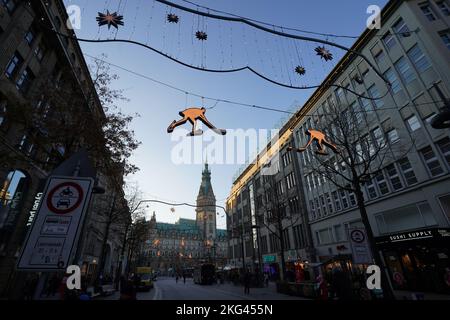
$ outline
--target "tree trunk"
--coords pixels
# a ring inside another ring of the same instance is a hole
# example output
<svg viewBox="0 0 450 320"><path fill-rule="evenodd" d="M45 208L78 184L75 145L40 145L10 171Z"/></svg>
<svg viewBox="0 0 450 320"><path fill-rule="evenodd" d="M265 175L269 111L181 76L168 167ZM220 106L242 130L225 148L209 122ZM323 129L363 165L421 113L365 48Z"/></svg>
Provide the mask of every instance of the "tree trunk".
<svg viewBox="0 0 450 320"><path fill-rule="evenodd" d="M97 273L96 280L98 280L101 274L102 275L104 273L105 261L106 256L107 242L109 237L110 227L112 223L110 219L109 219L106 225L105 235L104 236L102 244L101 257L100 255L99 267Z"/></svg>
<svg viewBox="0 0 450 320"><path fill-rule="evenodd" d="M376 245L373 234L368 217L364 199L363 193L358 182L355 186L357 201L362 221L364 225L367 236L368 243L374 260L376 265L380 268L381 272L381 286L383 291L383 295L385 299L390 300L394 300L395 298L390 285L389 280L386 274L385 268L380 254L376 247Z"/></svg>
<svg viewBox="0 0 450 320"><path fill-rule="evenodd" d="M278 226L278 230L280 241L280 248L281 270L280 277L281 275L281 279L283 282L286 278L286 263L284 254L285 250L285 247L283 235L283 230L282 221L281 217L278 217L278 221L277 222Z"/></svg>

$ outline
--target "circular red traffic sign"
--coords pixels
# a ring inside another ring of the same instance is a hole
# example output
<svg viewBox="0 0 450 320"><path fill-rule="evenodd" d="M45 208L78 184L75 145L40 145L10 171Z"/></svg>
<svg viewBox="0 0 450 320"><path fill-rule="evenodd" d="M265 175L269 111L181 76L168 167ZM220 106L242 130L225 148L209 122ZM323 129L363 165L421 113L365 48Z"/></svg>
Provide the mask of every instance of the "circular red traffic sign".
<svg viewBox="0 0 450 320"><path fill-rule="evenodd" d="M365 236L363 232L359 230L353 230L350 235L352 240L357 243L361 243L364 242L365 238Z"/></svg>
<svg viewBox="0 0 450 320"><path fill-rule="evenodd" d="M47 206L49 210L57 214L61 214L62 215L67 214L77 209L81 203L83 199L83 190L80 185L73 182L64 182L54 187L49 193L47 199ZM74 190L78 194L74 195ZM56 205L54 202L56 199ZM61 209L64 207L66 209Z"/></svg>

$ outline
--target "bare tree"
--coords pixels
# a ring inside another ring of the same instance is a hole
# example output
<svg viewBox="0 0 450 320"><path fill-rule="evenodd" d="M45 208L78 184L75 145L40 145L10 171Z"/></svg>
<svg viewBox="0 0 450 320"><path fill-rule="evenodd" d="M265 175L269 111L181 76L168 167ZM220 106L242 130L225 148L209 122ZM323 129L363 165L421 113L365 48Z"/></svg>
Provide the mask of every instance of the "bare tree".
<svg viewBox="0 0 450 320"><path fill-rule="evenodd" d="M283 180L277 182L276 175L273 174L269 175L262 175L262 186L263 193L258 196L262 197L257 199L257 212L259 213L257 221L258 225L263 225L280 243L279 251L281 262L281 279L286 280L286 267L285 254L287 245L285 242L284 235L286 231L298 222L301 217L297 212L288 212L288 201L286 195L287 192L282 184Z"/></svg>
<svg viewBox="0 0 450 320"><path fill-rule="evenodd" d="M360 212L362 222L366 230L369 245L375 262L378 266L382 267L382 259L376 248L373 234L367 214L366 203L363 190L365 185L383 174L382 170L395 159L400 159L410 150L401 143L392 144L388 135L384 133L392 129L389 123L384 123L369 132L370 124L376 121L376 113L370 109L370 101L363 101L364 107L356 103L350 106L329 106L328 113L311 118L308 124L306 135L308 141L304 141L309 149L301 148L297 151L305 152L303 156L310 160L308 166L305 170L311 172L312 180L316 183L328 181L337 188L337 192L346 191L355 196L357 205ZM393 294L389 285L385 272L382 272L382 277L383 290L386 298L393 298ZM321 141L320 133L325 133L325 140ZM314 130L319 130L319 137L315 134ZM320 138L314 142L313 138ZM312 148L317 148L315 152Z"/></svg>

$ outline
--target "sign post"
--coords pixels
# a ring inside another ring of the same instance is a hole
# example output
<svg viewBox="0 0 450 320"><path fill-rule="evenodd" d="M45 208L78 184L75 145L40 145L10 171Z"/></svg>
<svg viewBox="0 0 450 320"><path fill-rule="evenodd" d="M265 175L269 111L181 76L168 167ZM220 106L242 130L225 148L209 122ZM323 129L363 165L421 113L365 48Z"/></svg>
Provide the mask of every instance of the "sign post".
<svg viewBox="0 0 450 320"><path fill-rule="evenodd" d="M349 236L351 248L352 249L353 261L356 264L373 264L373 261L370 248L367 239L366 231L362 228L355 228L349 230Z"/></svg>
<svg viewBox="0 0 450 320"><path fill-rule="evenodd" d="M51 176L48 180L42 199L19 259L17 267L18 270L39 271L52 271L65 270L70 263L77 246L77 242L89 203L94 183L94 179L87 177L75 177Z"/></svg>

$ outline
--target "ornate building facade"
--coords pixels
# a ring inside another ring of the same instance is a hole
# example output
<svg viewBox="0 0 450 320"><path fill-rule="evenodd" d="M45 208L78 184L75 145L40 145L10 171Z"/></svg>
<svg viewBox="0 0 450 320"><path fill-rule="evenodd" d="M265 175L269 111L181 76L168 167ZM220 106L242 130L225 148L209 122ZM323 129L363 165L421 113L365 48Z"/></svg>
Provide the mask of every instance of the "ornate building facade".
<svg viewBox="0 0 450 320"><path fill-rule="evenodd" d="M192 268L198 264L207 262L215 264L219 268L225 266L227 255L227 237L226 230L222 229L217 229L216 220L216 201L211 182L211 172L206 164L202 174L202 180L197 199L196 219L187 219L181 218L173 224L157 222L155 212L149 222L149 236L143 247L140 264L150 266L155 270L159 270L163 274L172 274L187 268Z"/></svg>

